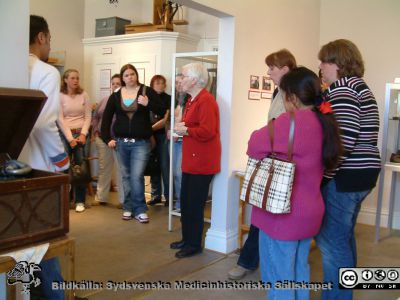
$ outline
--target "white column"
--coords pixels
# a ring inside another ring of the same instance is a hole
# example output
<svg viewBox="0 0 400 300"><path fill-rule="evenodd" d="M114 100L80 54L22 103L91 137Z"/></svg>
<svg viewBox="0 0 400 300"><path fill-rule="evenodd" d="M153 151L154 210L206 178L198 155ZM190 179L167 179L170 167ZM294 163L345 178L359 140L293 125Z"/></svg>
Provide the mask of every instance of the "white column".
<svg viewBox="0 0 400 300"><path fill-rule="evenodd" d="M19 0L17 1L0 1L0 40L2 41L1 45L0 66L0 87L29 88L28 79L28 65L29 43L29 0ZM5 274L0 274L0 299L6 299L6 293L5 289L6 285L6 279Z"/></svg>
<svg viewBox="0 0 400 300"><path fill-rule="evenodd" d="M0 3L0 37L1 43L0 68L0 86L4 87L25 88L29 87L28 65L29 43L29 0L8 1L2 0Z"/></svg>
<svg viewBox="0 0 400 300"><path fill-rule="evenodd" d="M238 180L232 176L232 159L230 150L231 144L231 125L232 121L231 116L232 109L233 73L234 26L234 17L221 17L219 25L218 73L217 78L217 100L219 105L220 115L220 124L222 151L221 166L221 172L214 177L212 196L212 205L211 226L207 232L205 242L205 248L223 253L228 253L233 251L237 248L238 232Z"/></svg>

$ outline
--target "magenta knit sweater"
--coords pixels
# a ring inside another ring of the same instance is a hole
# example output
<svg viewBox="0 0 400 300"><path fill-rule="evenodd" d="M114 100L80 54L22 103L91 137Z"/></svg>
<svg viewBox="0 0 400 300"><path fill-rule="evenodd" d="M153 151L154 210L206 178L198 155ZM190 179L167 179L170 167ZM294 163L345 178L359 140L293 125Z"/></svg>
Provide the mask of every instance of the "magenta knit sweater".
<svg viewBox="0 0 400 300"><path fill-rule="evenodd" d="M293 159L296 164L296 168L292 194L291 199L292 203L291 208L291 213L278 215L269 213L259 208L253 207L251 223L268 234L272 238L280 240L299 240L315 236L319 232L324 212L324 205L320 189L320 185L323 175L322 152L322 144L323 138L322 127L315 113L308 109L297 111L295 115L295 127L293 153ZM270 153L271 149L268 133L268 127L266 126L253 132L249 141L247 153L251 158L261 159ZM288 113L284 113L274 121L274 130L275 134L274 149L280 158L287 158L288 138L290 117Z"/></svg>

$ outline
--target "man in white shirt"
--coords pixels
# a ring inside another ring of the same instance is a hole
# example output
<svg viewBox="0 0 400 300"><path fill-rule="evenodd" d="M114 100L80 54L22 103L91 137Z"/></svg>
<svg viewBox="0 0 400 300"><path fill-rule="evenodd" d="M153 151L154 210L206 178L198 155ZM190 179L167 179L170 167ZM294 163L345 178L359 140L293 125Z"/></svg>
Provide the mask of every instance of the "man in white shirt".
<svg viewBox="0 0 400 300"><path fill-rule="evenodd" d="M19 157L20 160L29 164L34 168L49 171L63 171L69 169L69 159L60 138L56 124L59 112L60 75L56 68L46 63L50 50L50 34L47 23L44 18L36 16L31 16L30 39L29 69L30 89L42 90L48 98Z"/></svg>
<svg viewBox="0 0 400 300"><path fill-rule="evenodd" d="M30 89L42 90L48 98L38 118L20 155L19 160L27 163L34 168L49 171L64 171L69 169L69 159L61 141L56 124L56 122L59 112L59 107L60 75L56 68L47 64L50 48L50 33L47 22L43 17L30 15L30 34L29 75ZM42 281L39 287L45 299L64 299L64 292L61 290L52 290L51 285L52 281L63 281L61 274L58 258L55 258L44 261L40 264L42 270L38 275Z"/></svg>

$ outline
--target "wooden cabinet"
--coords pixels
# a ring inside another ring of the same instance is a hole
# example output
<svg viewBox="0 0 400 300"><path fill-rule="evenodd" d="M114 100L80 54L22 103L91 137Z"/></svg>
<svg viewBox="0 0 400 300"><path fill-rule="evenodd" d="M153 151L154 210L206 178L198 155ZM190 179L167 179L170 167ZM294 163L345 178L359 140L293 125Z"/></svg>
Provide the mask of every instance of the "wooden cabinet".
<svg viewBox="0 0 400 300"><path fill-rule="evenodd" d="M37 170L31 172L23 177L6 177L0 178L0 250L10 249L65 235L69 229L68 175ZM0 123L0 157L0 165L1 169L8 159L4 154L8 154L13 159L17 159L35 123L46 100L46 96L43 92L35 90L0 88L0 104L2 108L2 117Z"/></svg>

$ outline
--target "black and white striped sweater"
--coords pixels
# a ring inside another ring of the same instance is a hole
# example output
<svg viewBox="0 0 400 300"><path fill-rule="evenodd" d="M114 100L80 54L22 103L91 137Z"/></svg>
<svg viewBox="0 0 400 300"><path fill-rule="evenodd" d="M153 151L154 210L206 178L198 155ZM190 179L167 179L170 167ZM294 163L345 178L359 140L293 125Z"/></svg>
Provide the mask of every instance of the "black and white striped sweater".
<svg viewBox="0 0 400 300"><path fill-rule="evenodd" d="M326 92L325 97L326 101L330 102L334 113L340 127L342 140L345 151L336 170L325 174L325 179L335 178L338 191L345 192L355 192L371 189L375 186L381 167L380 155L377 146L379 127L379 116L378 107L374 96L369 88L366 84L363 79L356 77L344 77L333 83Z"/></svg>

